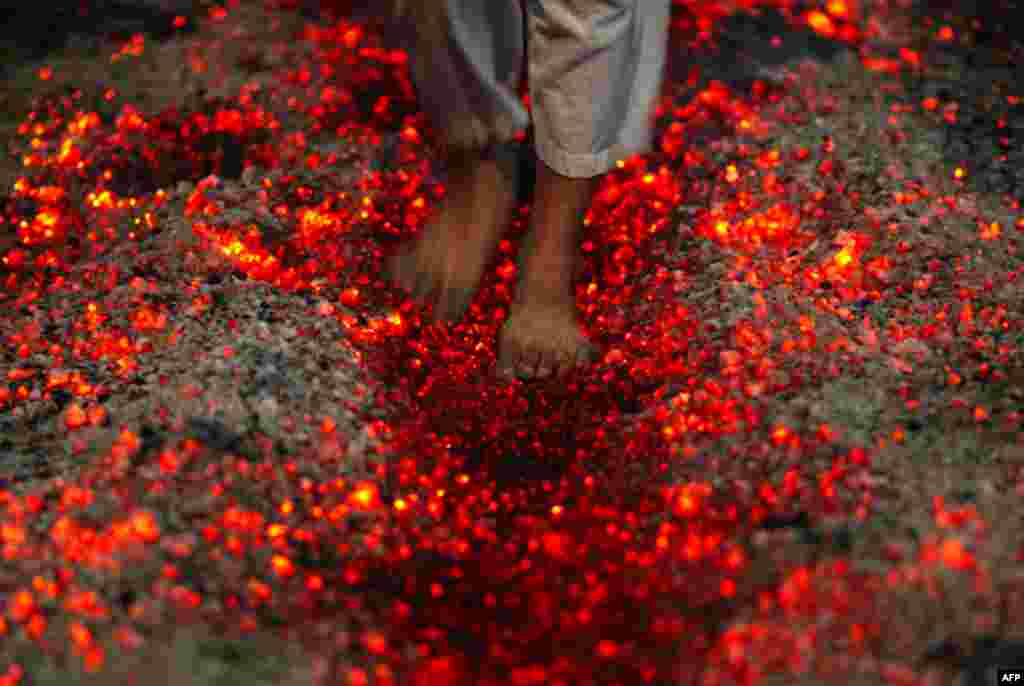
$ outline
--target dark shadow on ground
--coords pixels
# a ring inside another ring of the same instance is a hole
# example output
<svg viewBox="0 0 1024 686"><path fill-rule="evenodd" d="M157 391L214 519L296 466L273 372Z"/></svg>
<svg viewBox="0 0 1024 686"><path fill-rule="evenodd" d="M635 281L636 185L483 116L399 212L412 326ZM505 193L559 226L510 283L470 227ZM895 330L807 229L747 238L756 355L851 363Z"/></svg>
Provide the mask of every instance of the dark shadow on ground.
<svg viewBox="0 0 1024 686"><path fill-rule="evenodd" d="M956 39L948 42L931 40L925 49L925 61L938 67L927 75L906 73L907 91L903 101L915 104L928 97L937 98L943 104L955 101L959 105L956 122L944 126L944 157L949 166L967 166L966 186L968 190L1011 196L1024 201L1024 101L1011 102L1006 96L1024 97L1024 71L1020 67L1024 54L1024 35L1014 23L1019 15L1017 0L986 0L970 3L947 0L919 0L912 10L922 26L933 35L944 25L953 29Z"/></svg>
<svg viewBox="0 0 1024 686"><path fill-rule="evenodd" d="M112 39L126 39L136 33L146 34L151 40L164 41L179 33L192 33L196 28L194 5L191 1L168 0L164 3L141 0L81 0L77 2L59 1L46 4L46 12L41 12L37 4L20 0L3 0L0 4L0 47L3 57L0 67L0 78L5 78L21 64L44 59L53 52L66 48L70 42L90 48ZM187 20L181 28L174 28L174 17L179 14Z"/></svg>

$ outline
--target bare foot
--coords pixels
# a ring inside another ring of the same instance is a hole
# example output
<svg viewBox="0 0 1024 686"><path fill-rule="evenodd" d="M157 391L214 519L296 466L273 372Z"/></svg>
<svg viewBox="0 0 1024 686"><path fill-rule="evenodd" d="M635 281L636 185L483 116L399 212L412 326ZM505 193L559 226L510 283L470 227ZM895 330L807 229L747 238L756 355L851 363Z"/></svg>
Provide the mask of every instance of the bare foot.
<svg viewBox="0 0 1024 686"><path fill-rule="evenodd" d="M572 367L590 362L595 350L578 328L572 286L579 247L579 230L597 180L564 177L557 174L541 161L538 165L538 175L530 231L524 244L520 261L524 268L510 315L500 333L497 371L504 376L539 376L560 375Z"/></svg>
<svg viewBox="0 0 1024 686"><path fill-rule="evenodd" d="M578 328L574 302L562 304L542 304L520 303L513 304L510 314L501 333L499 348L498 373L508 378L517 377L522 378L560 376L572 369L592 362L594 348Z"/></svg>
<svg viewBox="0 0 1024 686"><path fill-rule="evenodd" d="M485 266L491 257L514 207L516 172L516 162L506 156L499 159L483 159L479 157L453 161L446 196L439 212L431 219L414 245L399 252L388 262L387 271L398 284L411 292L414 298L432 302L435 320L454 321L462 316L474 296Z"/></svg>

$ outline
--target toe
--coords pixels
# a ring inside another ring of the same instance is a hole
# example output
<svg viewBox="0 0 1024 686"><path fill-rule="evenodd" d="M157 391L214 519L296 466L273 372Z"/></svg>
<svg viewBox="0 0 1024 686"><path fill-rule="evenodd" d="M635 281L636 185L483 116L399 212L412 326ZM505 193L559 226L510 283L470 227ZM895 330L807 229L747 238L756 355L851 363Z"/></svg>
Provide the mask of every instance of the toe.
<svg viewBox="0 0 1024 686"><path fill-rule="evenodd" d="M562 354L558 355L555 361L555 365L554 374L560 378L567 374L572 369L575 367L575 362L576 356L563 352Z"/></svg>
<svg viewBox="0 0 1024 686"><path fill-rule="evenodd" d="M558 350L552 350L543 355L538 366L536 373L537 378L555 378L560 377L565 366L565 362L569 357L564 351Z"/></svg>
<svg viewBox="0 0 1024 686"><path fill-rule="evenodd" d="M542 352L533 347L527 347L519 358L516 367L517 374L520 378L529 379L538 377L544 362L544 356Z"/></svg>
<svg viewBox="0 0 1024 686"><path fill-rule="evenodd" d="M498 353L496 359L495 370L498 375L505 378L513 378L515 375L515 363L516 357L506 331L502 329L498 339Z"/></svg>
<svg viewBox="0 0 1024 686"><path fill-rule="evenodd" d="M577 361L580 355L579 351L571 347L566 347L553 352L550 359L550 373L557 378L562 378L577 366Z"/></svg>
<svg viewBox="0 0 1024 686"><path fill-rule="evenodd" d="M510 381L518 377L517 366L517 359L509 350L503 350L499 355L496 364L496 373L501 377Z"/></svg>
<svg viewBox="0 0 1024 686"><path fill-rule="evenodd" d="M499 373L510 380L515 379L526 380L533 377L540 354L531 348L523 348L516 345L505 345L502 349L498 362Z"/></svg>
<svg viewBox="0 0 1024 686"><path fill-rule="evenodd" d="M529 374L530 378L539 379L546 379L552 376L552 368L547 357L541 355L530 369Z"/></svg>
<svg viewBox="0 0 1024 686"><path fill-rule="evenodd" d="M580 344L573 357L573 366L577 368L586 367L593 363L596 356L596 349L592 343L584 338L580 340Z"/></svg>

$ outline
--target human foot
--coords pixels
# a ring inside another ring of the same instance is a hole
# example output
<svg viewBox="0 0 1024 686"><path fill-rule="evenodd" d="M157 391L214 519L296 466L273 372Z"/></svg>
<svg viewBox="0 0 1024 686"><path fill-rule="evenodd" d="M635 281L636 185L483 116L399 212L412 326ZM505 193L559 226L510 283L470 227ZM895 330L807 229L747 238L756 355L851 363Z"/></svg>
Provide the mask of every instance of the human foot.
<svg viewBox="0 0 1024 686"><path fill-rule="evenodd" d="M499 339L498 373L507 376L546 376L563 373L570 368L591 361L594 350L577 326L575 302L572 289L578 250L581 219L589 204L598 179L581 179L559 176L542 161L538 166L537 184L530 231L522 249L523 270L516 298Z"/></svg>
<svg viewBox="0 0 1024 686"><path fill-rule="evenodd" d="M434 320L453 321L461 317L471 301L486 265L499 241L514 205L517 161L507 153L493 157L472 156L452 161L447 193L441 208L426 226L414 245L401 251L390 259L387 268L389 275L417 299L428 300L434 305Z"/></svg>
<svg viewBox="0 0 1024 686"><path fill-rule="evenodd" d="M509 317L502 330L499 344L498 373L506 377L539 378L562 375L574 367L582 366L593 360L594 348L578 328L574 303L552 304L526 302L513 304Z"/></svg>

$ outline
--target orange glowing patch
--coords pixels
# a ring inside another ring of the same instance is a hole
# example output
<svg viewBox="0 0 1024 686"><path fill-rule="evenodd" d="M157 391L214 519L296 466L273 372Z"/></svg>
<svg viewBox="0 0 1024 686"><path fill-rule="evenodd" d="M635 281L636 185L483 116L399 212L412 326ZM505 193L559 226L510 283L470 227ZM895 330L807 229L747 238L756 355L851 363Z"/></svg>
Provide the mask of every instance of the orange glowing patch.
<svg viewBox="0 0 1024 686"><path fill-rule="evenodd" d="M819 10L812 10L805 15L805 21L810 28L819 34L825 37L831 38L835 36L837 31L835 24L829 15Z"/></svg>
<svg viewBox="0 0 1024 686"><path fill-rule="evenodd" d="M356 486L355 490L350 493L348 501L350 505L364 509L370 509L379 505L379 493L376 485L369 482L364 482Z"/></svg>
<svg viewBox="0 0 1024 686"><path fill-rule="evenodd" d="M844 0L829 0L826 4L826 11L831 15L839 19L845 20L850 18L851 10L849 4Z"/></svg>

